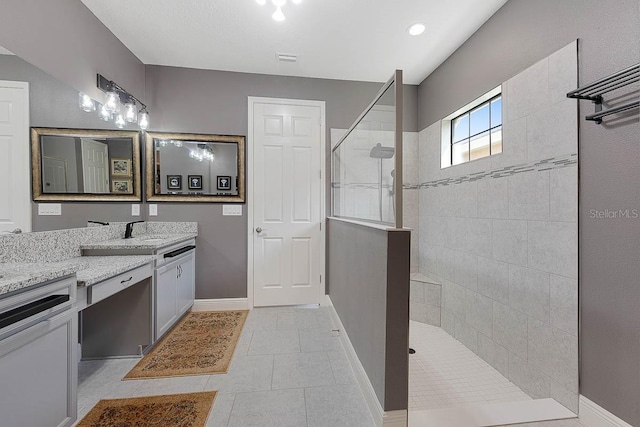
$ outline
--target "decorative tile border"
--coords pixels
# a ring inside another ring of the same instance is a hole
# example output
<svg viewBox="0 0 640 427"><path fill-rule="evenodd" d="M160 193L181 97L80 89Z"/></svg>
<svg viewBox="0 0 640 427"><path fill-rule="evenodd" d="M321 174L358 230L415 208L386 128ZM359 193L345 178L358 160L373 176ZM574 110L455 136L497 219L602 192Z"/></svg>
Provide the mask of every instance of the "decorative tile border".
<svg viewBox="0 0 640 427"><path fill-rule="evenodd" d="M576 165L578 161L577 154L575 153L563 156L545 159L527 164L509 166L493 170L477 172L453 178L447 178L413 185L409 184L402 187L405 189L422 189L440 187L491 178L500 178L509 177L520 173L531 172L539 172Z"/></svg>

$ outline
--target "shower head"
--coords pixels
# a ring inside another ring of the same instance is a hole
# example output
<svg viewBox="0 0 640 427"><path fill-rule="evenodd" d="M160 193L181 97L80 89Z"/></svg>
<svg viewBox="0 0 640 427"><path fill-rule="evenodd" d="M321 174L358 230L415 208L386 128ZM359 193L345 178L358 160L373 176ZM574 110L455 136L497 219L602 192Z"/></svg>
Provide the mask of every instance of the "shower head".
<svg viewBox="0 0 640 427"><path fill-rule="evenodd" d="M392 147L384 147L379 143L371 149L370 154L370 158L383 159L388 159L393 157L395 153L395 149Z"/></svg>

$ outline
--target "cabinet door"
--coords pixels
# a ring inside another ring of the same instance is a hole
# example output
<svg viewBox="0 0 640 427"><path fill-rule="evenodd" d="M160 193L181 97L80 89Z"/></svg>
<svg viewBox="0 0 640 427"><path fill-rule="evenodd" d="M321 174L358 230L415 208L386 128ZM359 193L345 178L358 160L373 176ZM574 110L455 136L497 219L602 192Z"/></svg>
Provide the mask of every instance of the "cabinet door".
<svg viewBox="0 0 640 427"><path fill-rule="evenodd" d="M49 320L45 320L0 342L0 415L0 425L15 427L64 427L72 425L77 417L77 364L76 360L77 332L77 312L73 309L58 315Z"/></svg>
<svg viewBox="0 0 640 427"><path fill-rule="evenodd" d="M172 326L178 315L177 308L177 280L178 270L176 265L158 270L156 277L156 321L155 325L156 339L158 339Z"/></svg>
<svg viewBox="0 0 640 427"><path fill-rule="evenodd" d="M192 254L187 257L179 264L178 272L178 310L179 314L183 314L185 312L193 305L195 293L195 271L194 255Z"/></svg>

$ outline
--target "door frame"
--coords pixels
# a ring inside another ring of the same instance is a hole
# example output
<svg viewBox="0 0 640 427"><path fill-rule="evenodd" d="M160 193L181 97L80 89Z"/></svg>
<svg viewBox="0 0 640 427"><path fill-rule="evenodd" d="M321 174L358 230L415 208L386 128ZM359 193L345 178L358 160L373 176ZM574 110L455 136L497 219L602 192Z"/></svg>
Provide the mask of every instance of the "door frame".
<svg viewBox="0 0 640 427"><path fill-rule="evenodd" d="M26 195L24 208L27 210L24 213L26 217L26 225L20 229L24 232L31 232L33 228L31 174L30 141L29 137L30 133L30 86L29 82L0 80L0 88L19 89L23 90L24 98L24 110L17 113L24 115L24 122L26 126L24 126L19 137L22 142L20 151L25 163L24 183L17 191L23 191Z"/></svg>
<svg viewBox="0 0 640 427"><path fill-rule="evenodd" d="M246 205L248 222L247 227L248 252L247 273L247 302L249 310L254 308L254 251L253 222L254 218L253 207L254 196L253 192L254 166L253 150L254 146L254 105L260 103L316 107L320 108L320 136L321 141L320 154L321 181L320 194L320 222L321 226L320 239L320 252L321 256L320 265L321 279L318 300L321 305L326 293L326 210L326 166L327 146L325 101L277 98L248 96L248 120L247 143L247 163L246 167L247 179L246 183L247 189L247 200Z"/></svg>

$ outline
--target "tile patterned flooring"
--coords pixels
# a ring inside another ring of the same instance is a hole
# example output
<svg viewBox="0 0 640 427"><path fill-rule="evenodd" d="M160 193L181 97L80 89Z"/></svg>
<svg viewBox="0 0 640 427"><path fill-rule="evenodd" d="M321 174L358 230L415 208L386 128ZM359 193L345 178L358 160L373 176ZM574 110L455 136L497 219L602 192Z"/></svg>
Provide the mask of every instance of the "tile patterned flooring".
<svg viewBox="0 0 640 427"><path fill-rule="evenodd" d="M409 410L418 410L448 408L466 404L500 403L527 400L532 400L529 396L465 346L451 336L441 328L410 320L410 345L417 353L410 356L409 381Z"/></svg>
<svg viewBox="0 0 640 427"><path fill-rule="evenodd" d="M358 386L339 338L330 332L333 326L328 308L301 308L279 307L253 309L249 315L227 374L182 377L159 379L121 381L122 377L137 363L138 359L120 359L85 361L79 364L79 420L101 399L180 393L214 390L218 392L206 427L249 427L253 426L304 427L373 427L374 423ZM576 420L565 420L518 425L520 427L583 427ZM427 356L426 351L421 343L415 343L417 330L411 321L412 344L418 351L418 356ZM415 391L418 383L412 369L410 389ZM411 356L411 369L418 367ZM475 370L470 364L463 369ZM503 387L489 385L498 391Z"/></svg>
<svg viewBox="0 0 640 427"><path fill-rule="evenodd" d="M249 315L227 374L194 376L159 379L121 381L122 377L137 363L138 359L117 359L80 362L79 376L79 420L101 399L217 390L218 392L206 427L222 426L337 427L372 427L374 423L358 386L339 338L331 333L333 327L329 309L325 307L313 308L280 307L253 309Z"/></svg>

